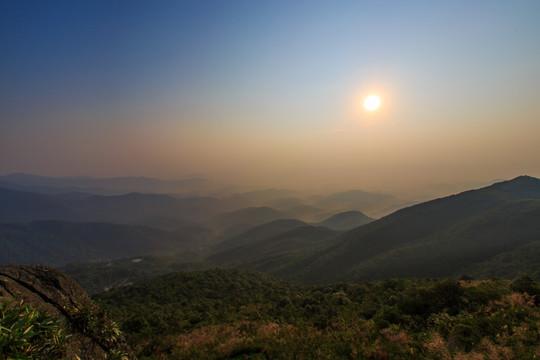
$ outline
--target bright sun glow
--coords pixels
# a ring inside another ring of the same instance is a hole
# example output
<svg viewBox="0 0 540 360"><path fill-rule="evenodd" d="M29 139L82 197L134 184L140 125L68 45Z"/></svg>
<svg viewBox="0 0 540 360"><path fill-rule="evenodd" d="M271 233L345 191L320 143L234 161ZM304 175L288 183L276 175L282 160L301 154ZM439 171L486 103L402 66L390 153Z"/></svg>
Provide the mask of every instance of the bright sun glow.
<svg viewBox="0 0 540 360"><path fill-rule="evenodd" d="M370 95L365 99L364 104L365 109L369 111L373 111L377 110L380 107L381 101L379 97L375 95Z"/></svg>

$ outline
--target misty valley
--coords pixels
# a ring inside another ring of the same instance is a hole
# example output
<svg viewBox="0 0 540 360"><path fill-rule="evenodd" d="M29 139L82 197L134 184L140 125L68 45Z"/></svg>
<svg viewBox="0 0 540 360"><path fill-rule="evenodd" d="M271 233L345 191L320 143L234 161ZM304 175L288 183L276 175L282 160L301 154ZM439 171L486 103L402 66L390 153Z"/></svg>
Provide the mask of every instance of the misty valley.
<svg viewBox="0 0 540 360"><path fill-rule="evenodd" d="M51 178L20 174L0 176L0 265L0 279L4 276L8 285L42 270L7 264L39 264L58 269L79 283L96 305L73 305L77 313L63 311L72 327L101 344L108 358L173 359L390 359L530 359L540 356L540 283L540 179L526 176L426 201L358 190L321 194L279 189L244 191L223 187L207 179L191 179L173 182L146 178ZM7 303L27 299L0 281L0 297ZM20 339L13 338L3 345L7 355L11 343L44 341L46 334L25 340L21 331ZM64 358L72 345L59 344L46 358ZM2 309L3 327L7 329L8 308ZM59 283L50 279L36 283Z"/></svg>

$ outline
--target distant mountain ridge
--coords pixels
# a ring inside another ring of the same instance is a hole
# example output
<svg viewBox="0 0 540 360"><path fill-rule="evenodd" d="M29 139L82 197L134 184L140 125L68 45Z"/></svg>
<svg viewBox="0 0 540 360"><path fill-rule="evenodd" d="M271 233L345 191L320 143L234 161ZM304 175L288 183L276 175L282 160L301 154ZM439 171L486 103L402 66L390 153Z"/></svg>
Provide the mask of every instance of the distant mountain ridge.
<svg viewBox="0 0 540 360"><path fill-rule="evenodd" d="M317 224L317 225L325 227L336 230L349 230L366 224L370 222L374 221L374 219L369 217L361 212L359 211L349 211L345 212L339 213Z"/></svg>
<svg viewBox="0 0 540 360"><path fill-rule="evenodd" d="M124 195L106 196L96 195L81 197L66 198L61 196L48 195L0 188L0 222L24 222L42 220L56 220L82 222L106 222L129 223L152 217L175 217L185 221L198 222L205 221L209 216L223 212L223 204L217 199L206 197L199 197L179 199L168 195L154 194L129 193Z"/></svg>
<svg viewBox="0 0 540 360"><path fill-rule="evenodd" d="M339 192L324 196L313 196L309 198L315 206L326 209L330 209L335 212L360 211L374 217L380 217L396 210L402 207L409 202L390 194L366 192L358 189Z"/></svg>
<svg viewBox="0 0 540 360"><path fill-rule="evenodd" d="M242 208L268 206L279 210L292 212L300 216L303 221L320 221L329 215L338 212L358 210L375 217L379 217L387 214L410 203L410 200L404 200L388 194L372 193L359 190L352 190L324 195L315 196L295 190L287 189L270 189L250 190L237 186L228 185L199 175L176 180L167 180L145 177L129 177L97 178L84 176L64 177L52 177L18 173L0 176L0 188L51 195L76 194L80 199L88 194L110 196L131 193L173 194L177 197L214 197L220 199L224 207L229 211ZM63 198L73 198L77 196L64 195Z"/></svg>
<svg viewBox="0 0 540 360"><path fill-rule="evenodd" d="M215 226L222 227L227 227L239 223L248 223L258 225L274 220L287 218L292 215L266 206L263 207L250 207L220 214L215 216L211 221Z"/></svg>
<svg viewBox="0 0 540 360"><path fill-rule="evenodd" d="M20 190L54 193L65 192L65 188L71 191L88 191L88 189L99 192L110 191L119 191L124 193L131 192L177 193L200 191L205 192L217 188L222 185L212 180L200 177L177 180L163 180L154 178L142 177L124 177L102 178L85 177L81 176L75 177L52 177L17 173L0 176L1 183L7 183L21 187Z"/></svg>

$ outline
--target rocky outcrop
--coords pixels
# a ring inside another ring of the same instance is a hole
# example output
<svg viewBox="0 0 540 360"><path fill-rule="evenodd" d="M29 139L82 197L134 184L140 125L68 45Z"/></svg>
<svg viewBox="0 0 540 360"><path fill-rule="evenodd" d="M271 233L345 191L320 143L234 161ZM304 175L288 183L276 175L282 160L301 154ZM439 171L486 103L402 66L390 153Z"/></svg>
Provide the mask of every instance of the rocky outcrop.
<svg viewBox="0 0 540 360"><path fill-rule="evenodd" d="M6 265L0 267L0 302L23 302L30 307L46 312L60 320L69 335L66 344L66 359L108 359L113 358L136 359L122 335L118 333L115 326L91 300L81 286L68 276L57 270L46 266Z"/></svg>

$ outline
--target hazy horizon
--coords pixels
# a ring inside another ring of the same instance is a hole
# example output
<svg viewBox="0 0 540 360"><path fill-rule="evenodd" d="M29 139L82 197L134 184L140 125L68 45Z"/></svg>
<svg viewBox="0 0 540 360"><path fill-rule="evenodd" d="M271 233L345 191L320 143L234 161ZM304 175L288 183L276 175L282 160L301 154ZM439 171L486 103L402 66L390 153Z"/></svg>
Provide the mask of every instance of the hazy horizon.
<svg viewBox="0 0 540 360"><path fill-rule="evenodd" d="M212 179L241 186L309 189L324 188L396 191L435 184L483 183L525 175L540 177L540 41L540 2L531 1L410 2L342 1L203 2L195 1L165 2L4 1L0 6L0 94L0 174L27 173L48 176L89 176L101 178L131 176L177 179L190 174L203 174ZM376 93L383 105L372 113L362 108L364 97Z"/></svg>
<svg viewBox="0 0 540 360"><path fill-rule="evenodd" d="M190 174L181 177L165 179L153 177L141 176L100 177L80 175L59 177L35 174L21 173L11 173L7 174L0 174L0 180L8 182L18 186L28 186L28 191L33 191L32 188L42 186L63 189L79 188L82 192L86 188L90 193L92 188L113 191L109 194L124 194L128 192L173 194L195 196L207 196L219 198L225 198L233 195L264 191L290 191L294 193L293 197L306 198L313 196L326 196L353 191L360 191L375 194L386 194L395 196L397 200L404 201L403 206L413 203L430 200L455 194L470 190L486 187L498 182L513 180L513 178L507 179L475 180L456 182L440 182L412 184L406 183L376 186L372 187L355 184L348 186L344 186L337 184L320 184L316 186L294 187L283 187L268 185L261 183L255 185L232 183L210 177L203 174ZM155 190L145 189L142 184L129 186L131 179L143 179L163 181L171 183L169 190ZM191 185L184 185L176 191L173 184L181 181L196 181ZM85 185L85 179L92 182L98 181L117 180L112 183ZM29 179L34 177L40 178L33 181Z"/></svg>

